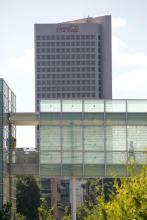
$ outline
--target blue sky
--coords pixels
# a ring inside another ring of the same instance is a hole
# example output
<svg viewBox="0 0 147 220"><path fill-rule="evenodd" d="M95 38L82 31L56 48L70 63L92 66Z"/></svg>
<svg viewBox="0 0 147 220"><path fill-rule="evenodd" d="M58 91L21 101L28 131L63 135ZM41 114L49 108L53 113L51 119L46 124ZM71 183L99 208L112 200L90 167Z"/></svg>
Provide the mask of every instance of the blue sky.
<svg viewBox="0 0 147 220"><path fill-rule="evenodd" d="M34 111L34 39L34 23L53 23L91 16L98 16L108 14L112 14L112 39L113 69L113 98L147 98L147 45L146 41L147 37L147 1L145 0L73 0L4 0L0 0L0 25L1 29L0 34L0 77L4 78L17 96L17 111ZM17 129L18 142L18 147L28 147L34 146L34 133L32 128L21 128Z"/></svg>

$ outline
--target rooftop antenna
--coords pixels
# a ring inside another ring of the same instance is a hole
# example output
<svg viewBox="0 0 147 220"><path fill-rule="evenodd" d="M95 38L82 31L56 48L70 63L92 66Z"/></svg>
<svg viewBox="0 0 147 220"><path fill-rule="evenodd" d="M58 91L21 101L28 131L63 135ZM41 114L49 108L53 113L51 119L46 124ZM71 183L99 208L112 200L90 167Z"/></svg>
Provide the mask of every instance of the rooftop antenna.
<svg viewBox="0 0 147 220"><path fill-rule="evenodd" d="M93 17L88 16L87 19L87 23L92 23L93 19Z"/></svg>

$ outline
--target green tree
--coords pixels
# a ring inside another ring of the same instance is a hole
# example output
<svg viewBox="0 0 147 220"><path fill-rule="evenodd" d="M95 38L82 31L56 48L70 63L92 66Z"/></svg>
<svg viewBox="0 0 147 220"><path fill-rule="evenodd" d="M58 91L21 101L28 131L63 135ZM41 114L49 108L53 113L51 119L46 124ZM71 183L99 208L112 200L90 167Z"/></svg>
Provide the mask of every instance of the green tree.
<svg viewBox="0 0 147 220"><path fill-rule="evenodd" d="M19 213L17 213L16 216L16 220L26 220L26 217L23 215Z"/></svg>
<svg viewBox="0 0 147 220"><path fill-rule="evenodd" d="M11 215L11 203L7 202L9 203L3 205L3 209L1 210L0 211L0 220L12 220Z"/></svg>
<svg viewBox="0 0 147 220"><path fill-rule="evenodd" d="M97 198L100 194L101 196L101 179L97 179L99 178L95 179L88 179L86 184L87 190L87 192L85 196L85 202L90 209L93 205L97 204Z"/></svg>
<svg viewBox="0 0 147 220"><path fill-rule="evenodd" d="M116 194L112 193L110 202L106 202L103 196L98 197L97 201L98 201L97 205L93 207L91 214L87 217L84 219L89 220L117 220L115 219L124 220L146 220L147 218L147 166L145 166L142 171L138 174L134 174L127 178L121 179L121 184L120 186L116 180L114 185L116 192Z"/></svg>
<svg viewBox="0 0 147 220"><path fill-rule="evenodd" d="M68 207L66 207L65 210L64 215L62 219L63 220L71 220L71 215L69 213Z"/></svg>
<svg viewBox="0 0 147 220"><path fill-rule="evenodd" d="M39 219L40 220L54 220L55 219L54 216L54 210L52 207L51 210L48 206L47 200L45 198L41 198L40 201L40 207L38 207Z"/></svg>
<svg viewBox="0 0 147 220"><path fill-rule="evenodd" d="M24 215L24 217L25 215L27 220L37 220L38 218L38 209L40 202L40 191L39 187L35 178L31 176L19 176L18 178L17 176L16 189L16 202L17 212Z"/></svg>
<svg viewBox="0 0 147 220"><path fill-rule="evenodd" d="M85 185L87 193L86 193L83 204L80 205L77 209L77 218L78 220L82 220L88 216L90 215L91 211L93 208L97 203L97 198L100 194L101 196L101 179L88 179L86 185Z"/></svg>

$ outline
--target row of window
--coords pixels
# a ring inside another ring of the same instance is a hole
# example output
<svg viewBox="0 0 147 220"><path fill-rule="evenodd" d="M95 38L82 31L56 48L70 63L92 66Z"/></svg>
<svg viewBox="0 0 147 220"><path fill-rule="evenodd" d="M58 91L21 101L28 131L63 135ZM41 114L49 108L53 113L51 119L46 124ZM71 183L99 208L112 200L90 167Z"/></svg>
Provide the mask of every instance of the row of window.
<svg viewBox="0 0 147 220"><path fill-rule="evenodd" d="M51 55L36 55L36 59L39 59L37 60L42 59L79 59L77 60L82 59L95 59L96 55L94 54L55 54L57 55L53 54ZM98 55L99 60L101 57L101 55Z"/></svg>
<svg viewBox="0 0 147 220"><path fill-rule="evenodd" d="M60 66L72 66L77 65L75 66L84 65L93 65L91 66L95 65L95 61L85 60L87 61L82 60L82 61L80 60L76 60L78 61L38 61L36 62L37 66L57 66L55 67ZM101 63L99 60L99 65L101 65Z"/></svg>
<svg viewBox="0 0 147 220"><path fill-rule="evenodd" d="M74 35L71 35L67 34L69 35L63 34L65 35L61 34L63 35L59 34L56 34L58 35L36 35L36 40L81 40L79 39L84 40L88 40L92 39L92 40L96 39L96 35L87 35L89 34L85 35L76 35L78 34ZM99 34L98 36L98 40L101 40L101 36Z"/></svg>
<svg viewBox="0 0 147 220"><path fill-rule="evenodd" d="M82 93L52 93L44 94L46 93L40 94L38 94L37 97L38 99L42 98L46 99L44 98L72 98L70 99L75 98L96 98L96 94L94 93L86 93L88 92L84 93L80 94ZM99 93L99 98L101 98L101 93Z"/></svg>
<svg viewBox="0 0 147 220"><path fill-rule="evenodd" d="M68 86L69 85L88 85L86 86L91 85L95 85L95 80L88 80L90 79L86 80L81 80L83 79L79 80L81 79L77 80L37 80L37 86L46 85L56 85L54 86L64 85Z"/></svg>
<svg viewBox="0 0 147 220"><path fill-rule="evenodd" d="M68 87L64 87L60 86L62 87L38 87L37 90L38 93L46 92L51 91L95 91L95 86L86 86L76 87L78 86L72 87L74 86L70 87L72 86Z"/></svg>
<svg viewBox="0 0 147 220"><path fill-rule="evenodd" d="M39 53L94 53L96 52L96 48L94 47L84 47L86 48L82 47L76 47L78 48L74 47L76 48L70 47L72 48L36 48L36 52ZM98 51L98 53L101 53L101 48L99 48Z"/></svg>
<svg viewBox="0 0 147 220"><path fill-rule="evenodd" d="M50 47L56 47L54 46L58 47L62 46L60 47L71 46L87 46L85 47L90 46L95 46L96 44L96 42L94 41L80 41L82 42L78 41L70 41L72 42L68 41L64 41L62 42L56 41L58 42L36 42L36 46L39 47L48 47L52 46ZM100 41L98 45L100 46Z"/></svg>
<svg viewBox="0 0 147 220"><path fill-rule="evenodd" d="M57 67L55 68L56 67L48 68L38 68L36 69L38 73L39 72L95 72L96 70L96 68L95 67L91 67L87 66L89 67L70 67L72 68L68 67L64 68L66 67ZM101 68L99 68L99 72L101 72ZM101 65L101 63L98 64Z"/></svg>
<svg viewBox="0 0 147 220"><path fill-rule="evenodd" d="M89 74L91 73L86 73L78 74L80 73L76 74L77 73L71 74L64 74L66 73L60 74L39 74L41 73L37 74L37 79L50 79L48 78L55 79L70 78L82 78L80 79L87 78L95 78L95 74L93 73ZM101 74L98 75L101 76ZM99 78L101 78L100 76Z"/></svg>

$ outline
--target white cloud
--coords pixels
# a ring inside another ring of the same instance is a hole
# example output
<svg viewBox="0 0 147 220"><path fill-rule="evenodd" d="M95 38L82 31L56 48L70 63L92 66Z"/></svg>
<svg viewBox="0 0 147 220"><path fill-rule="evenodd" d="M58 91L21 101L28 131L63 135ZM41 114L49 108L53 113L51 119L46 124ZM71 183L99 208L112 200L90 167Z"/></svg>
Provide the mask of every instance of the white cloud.
<svg viewBox="0 0 147 220"><path fill-rule="evenodd" d="M17 127L17 147L31 147L29 148L35 147L35 127L29 126L30 127L26 126L21 126Z"/></svg>
<svg viewBox="0 0 147 220"><path fill-rule="evenodd" d="M113 36L112 39L112 43L113 63L114 66L119 66L120 68L131 67L132 69L136 68L140 68L145 67L147 68L147 55L142 52L136 52L132 53L128 51L128 48L127 48L125 43L119 38L117 36Z"/></svg>
<svg viewBox="0 0 147 220"><path fill-rule="evenodd" d="M113 34L112 40L113 70L113 98L133 98L131 99L140 98L147 98L147 91L146 87L147 83L147 54L143 53L142 51L130 52L128 47L127 46L124 41L121 40L118 36L114 35Z"/></svg>
<svg viewBox="0 0 147 220"><path fill-rule="evenodd" d="M34 54L33 49L28 49L23 52L21 56L17 57L11 57L8 62L7 65L7 72L4 77L16 95L17 111L18 112L25 112L34 111L35 101L34 92L35 94L34 78L35 80L34 65ZM21 127L17 128L17 147L35 147L35 134L34 129L36 128L28 127Z"/></svg>
<svg viewBox="0 0 147 220"><path fill-rule="evenodd" d="M34 69L34 56L33 49L28 49L23 52L21 56L17 57L12 57L9 59L7 69L8 67L7 74L4 74L8 76L5 78L9 78L10 84L17 97L17 111L30 111L34 110L34 89L35 91L34 84L34 80L35 76Z"/></svg>
<svg viewBox="0 0 147 220"><path fill-rule="evenodd" d="M125 19L118 17L112 17L112 28L114 29L123 28L127 26L127 23Z"/></svg>
<svg viewBox="0 0 147 220"><path fill-rule="evenodd" d="M112 98L122 98L143 99L147 98L147 91L146 87L147 83L147 73L146 69L139 69L137 72L135 69L129 72L125 72L122 74L115 75L113 81L113 85L114 97Z"/></svg>
<svg viewBox="0 0 147 220"><path fill-rule="evenodd" d="M123 41L118 37L116 35L112 35L112 53L117 54L115 53L120 53L120 51L124 51L126 49L126 45L124 41Z"/></svg>
<svg viewBox="0 0 147 220"><path fill-rule="evenodd" d="M15 70L18 71L19 71L20 74L29 74L30 72L34 72L34 50L32 49L28 49L26 50L25 50L22 56L18 57L11 57L9 63L10 63L10 67Z"/></svg>

